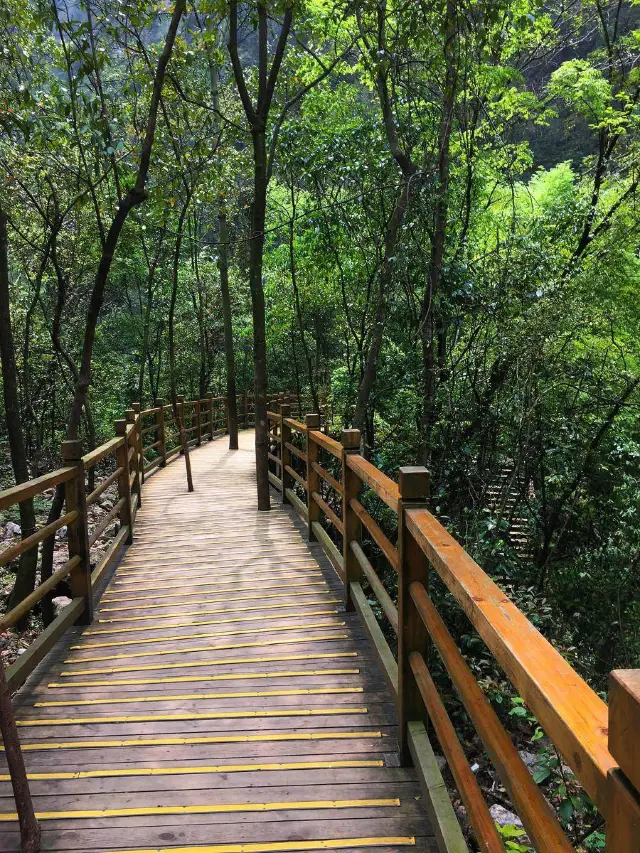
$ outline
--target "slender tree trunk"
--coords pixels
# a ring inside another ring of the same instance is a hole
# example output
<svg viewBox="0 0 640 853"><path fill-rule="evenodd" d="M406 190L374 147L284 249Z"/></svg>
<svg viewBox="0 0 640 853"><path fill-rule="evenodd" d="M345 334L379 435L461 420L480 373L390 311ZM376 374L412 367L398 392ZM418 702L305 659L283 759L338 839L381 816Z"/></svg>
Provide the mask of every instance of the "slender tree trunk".
<svg viewBox="0 0 640 853"><path fill-rule="evenodd" d="M191 198L191 193L189 193L181 210L178 225L178 231L174 251L172 289L168 322L170 386L172 405L175 420L177 425L186 467L187 483L189 492L194 491L187 436L182 415L177 399L176 376L175 333L175 309L177 298L180 257L184 224Z"/></svg>
<svg viewBox="0 0 640 853"><path fill-rule="evenodd" d="M438 381L435 350L436 336L435 299L441 288L448 224L448 200L450 177L450 145L456 90L456 66L457 0L447 0L444 37L445 75L441 116L438 139L438 182L434 218L434 227L427 285L421 313L421 336L423 360L423 392L421 460L425 465L430 462L432 432L436 417L436 394Z"/></svg>
<svg viewBox="0 0 640 853"><path fill-rule="evenodd" d="M384 255L380 271L374 318L374 324L366 360L359 386L353 421L354 427L360 430L362 435L366 435L366 419L369 402L376 378L378 359L382 345L385 325L388 293L393 279L393 270L392 259L395 254L400 230L404 217L409 197L409 179L404 179L392 214L386 229Z"/></svg>
<svg viewBox="0 0 640 853"><path fill-rule="evenodd" d="M262 279L265 217L266 213L267 171L266 138L264 129L253 128L252 134L254 157L254 191L251 222L250 247L249 255L250 263L249 275L253 318L255 421L255 440L258 510L265 511L270 510L270 501L268 471L268 432L266 399L267 385L266 334L265 302Z"/></svg>
<svg viewBox="0 0 640 853"><path fill-rule="evenodd" d="M16 485L29 479L29 472L23 434L18 387L18 378L10 309L8 247L7 221L5 211L0 208L0 356L2 368L3 393L10 454ZM8 602L8 609L12 608L32 592L35 586L38 552L37 546L24 553L20 558L14 586ZM33 500L29 499L19 505L21 532L23 540L36 531L36 521Z"/></svg>
<svg viewBox="0 0 640 853"><path fill-rule="evenodd" d="M229 237L226 211L222 203L219 209L219 249L218 262L224 329L224 341L226 372L226 392L228 408L229 448L233 450L238 450L238 425L236 379L236 373L233 332L231 300L229 288L228 269L228 241Z"/></svg>

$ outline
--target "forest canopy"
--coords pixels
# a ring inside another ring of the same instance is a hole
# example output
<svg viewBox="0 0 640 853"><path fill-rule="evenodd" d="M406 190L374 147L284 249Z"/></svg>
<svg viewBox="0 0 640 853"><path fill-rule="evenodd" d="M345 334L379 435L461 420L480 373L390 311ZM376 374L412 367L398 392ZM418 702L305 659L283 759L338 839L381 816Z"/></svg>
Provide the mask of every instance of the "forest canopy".
<svg viewBox="0 0 640 853"><path fill-rule="evenodd" d="M228 2L205 0L172 3L16 0L0 7L0 342L4 407L0 412L0 467L3 488L56 466L62 438L80 438L88 449L111 436L113 420L135 401L256 393L259 502L268 508L265 395L288 390L312 413L323 409L330 429L360 428L364 453L392 477L401 464L426 464L431 473L433 511L598 690L613 667L640 666L640 218L639 214L640 10L635 0L469 0ZM35 583L34 565L10 598L15 602ZM35 508L21 507L20 524L32 529Z"/></svg>

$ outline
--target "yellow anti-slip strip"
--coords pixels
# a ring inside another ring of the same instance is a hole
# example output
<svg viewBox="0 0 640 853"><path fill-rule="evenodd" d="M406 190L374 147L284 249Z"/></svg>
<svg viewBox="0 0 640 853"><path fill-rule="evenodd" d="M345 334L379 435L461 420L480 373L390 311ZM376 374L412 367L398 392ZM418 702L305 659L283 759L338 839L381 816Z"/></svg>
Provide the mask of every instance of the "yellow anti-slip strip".
<svg viewBox="0 0 640 853"><path fill-rule="evenodd" d="M56 742L47 741L22 744L22 751L33 751L75 749L112 748L122 748L152 746L199 745L207 744L303 741L357 739L382 739L382 732L315 732L311 733L303 732L292 734L241 735L190 737L172 737L146 739L97 740Z"/></svg>
<svg viewBox="0 0 640 853"><path fill-rule="evenodd" d="M238 607L227 607L208 609L182 609L176 612L147 616L111 617L107 619L98 618L98 623L107 624L125 622L157 621L175 616L182 617L189 615L207 615L221 613L246 612L256 612L268 610L281 610L286 608L299 607L300 603L278 604L249 607L244 606ZM302 604L307 607L312 607L339 603L339 599L333 598L324 598L317 601L306 601ZM315 590L310 592L296 593L296 598L330 594L325 592ZM146 610L157 607L173 607L178 605L172 604L148 605L143 608L133 608L134 610L141 609ZM251 596L248 598L285 598L286 593L268 596ZM213 603L227 602L231 599L214 599ZM200 604L209 604L211 600L205 599ZM95 633L93 629L85 631L86 634ZM248 599L244 597L237 600L243 601ZM95 629L96 634L100 629Z"/></svg>
<svg viewBox="0 0 640 853"><path fill-rule="evenodd" d="M147 715L79 717L69 718L45 717L35 719L26 719L18 720L16 724L20 727L57 726L93 724L122 724L138 722L158 722L224 719L252 719L291 717L350 715L360 715L368 713L368 709L364 707L354 707L347 706L335 708L296 709L277 709L257 711L252 710L197 713L186 713Z"/></svg>
<svg viewBox="0 0 640 853"><path fill-rule="evenodd" d="M27 778L31 781L64 780L75 780L95 778L142 777L155 776L194 775L224 773L286 771L322 769L345 769L378 768L384 767L384 760L354 760L332 761L324 761L209 765L195 765L190 767L132 768L102 769L85 771L40 773L28 773ZM10 774L0 774L0 782L12 781Z"/></svg>
<svg viewBox="0 0 640 853"><path fill-rule="evenodd" d="M117 853L307 853L305 851L350 849L368 847L384 847L415 846L416 840L414 836L399 836L377 837L359 837L344 839L336 839L278 842L273 842L213 845L129 850L125 851L117 851Z"/></svg>
<svg viewBox="0 0 640 853"><path fill-rule="evenodd" d="M200 638L249 635L256 634L263 634L266 630L262 627L251 629L195 633L188 635L161 637L142 639L137 638L129 641L114 641L99 643L85 643L81 645L74 645L69 648L72 650L80 650L90 648L103 648L145 644L155 644L165 642L182 642ZM338 627L345 627L345 621L324 620L320 622L297 625L287 625L277 626L277 632L304 631L311 629Z"/></svg>
<svg viewBox="0 0 640 853"><path fill-rule="evenodd" d="M260 585L259 589L267 589L267 590L284 588L290 590L293 595L298 587L321 586L327 584L323 579L318 581L305 581L301 583L291 584L283 584L277 583L265 585ZM110 603L119 602L143 601L148 601L149 596L115 596L111 593L108 598L104 596L103 600ZM179 592L156 595L152 596L154 600L158 599L191 597L201 595L200 591L193 591L191 592ZM219 585L210 581L193 583L189 583L187 579L183 577L180 582L190 587L203 587L214 588ZM256 584L246 587L239 586L235 589L240 592L256 590ZM137 590L137 592L145 591L153 591L157 589L156 585Z"/></svg>
<svg viewBox="0 0 640 853"><path fill-rule="evenodd" d="M115 679L90 681L54 682L47 684L48 688L59 688L74 689L78 687L100 687L150 685L154 684L207 682L222 680L248 680L278 678L301 677L312 677L332 675L356 675L360 674L360 669L330 669L326 670L277 671L266 673L235 673L201 676L185 676L138 679Z"/></svg>
<svg viewBox="0 0 640 853"><path fill-rule="evenodd" d="M254 642L232 643L204 646L196 646L179 649L168 649L154 650L118 655L113 654L70 659L65 659L64 664L83 664L87 662L95 662L109 660L129 659L143 657L170 655L245 648L249 648L280 645L294 645L319 641L342 639L348 639L349 635L342 633L331 633L316 636L287 639L265 640Z"/></svg>
<svg viewBox="0 0 640 853"><path fill-rule="evenodd" d="M36 812L36 820L54 820L146 816L263 812L299 810L313 810L400 806L400 800L396 798L390 799L377 799L289 802L216 804L185 806L163 806L113 809L46 812ZM19 816L14 813L0 813L0 822L16 821Z"/></svg>
<svg viewBox="0 0 640 853"><path fill-rule="evenodd" d="M318 688L302 688L285 690L241 691L232 691L208 693L165 694L161 693L150 696L127 696L112 698L98 698L83 700L71 700L35 702L34 707L90 706L95 705L174 701L216 699L279 697L317 695L352 694L360 694L365 691L362 687L329 687Z"/></svg>
<svg viewBox="0 0 640 853"><path fill-rule="evenodd" d="M201 604L233 602L260 599L258 600L289 597L293 595L297 598L304 596L317 595L323 591L318 590L299 592L287 586L286 591L278 593L264 594L260 593L248 595L223 597L202 599ZM100 607L100 613L111 612L120 612L130 610L146 610L172 607L176 607L179 603L174 601L161 604L143 604L113 607ZM198 595L201 593L184 593L183 596ZM300 586L321 585L319 584L305 584ZM126 621L121 618L112 620L113 621ZM154 596L154 600L163 596ZM329 594L329 588L324 591ZM188 613L188 611L182 611L182 613ZM143 618L152 618L150 617L140 617ZM336 599L330 599L331 602ZM175 595L179 596L178 592Z"/></svg>
<svg viewBox="0 0 640 853"><path fill-rule="evenodd" d="M249 569L243 572L234 571L229 573L219 573L210 567L193 567L190 563L189 568L194 570L185 575L184 580L197 580L205 578L224 584L239 583L256 580L262 582L266 580L275 580L313 576L323 576L320 568L311 564L279 566L279 568ZM123 580L115 580L113 586L116 592L135 591L139 585L175 580L175 569L167 573L151 572L136 572L134 577ZM114 591L110 586L110 594Z"/></svg>
<svg viewBox="0 0 640 853"><path fill-rule="evenodd" d="M310 655L268 656L264 657L242 658L161 664L157 664L127 667L99 668L86 670L66 671L61 671L60 675L66 677L73 677L79 675L111 674L118 672L131 672L155 670L178 669L212 666L222 666L232 664L240 664L302 660L314 660L332 658L357 657L358 652L337 652Z"/></svg>
<svg viewBox="0 0 640 853"><path fill-rule="evenodd" d="M306 571L294 574L290 573L275 574L271 573L260 578L253 575L247 575L243 580L237 576L232 578L220 580L216 577L212 579L211 575L197 575L198 578L207 578L204 580L192 580L192 576L186 574L181 576L181 583L192 587L237 585L241 583L257 580L261 583L266 580L275 581L306 578L308 575L322 577L319 571L310 572ZM109 590L104 595L113 596L120 593L152 591L158 589L157 584L148 585L150 580L135 582L127 582L125 589ZM255 583L249 588L255 589Z"/></svg>
<svg viewBox="0 0 640 853"><path fill-rule="evenodd" d="M83 632L82 637L99 635L128 634L135 632L154 632L162 630L172 630L177 628L210 625L223 625L246 622L281 621L288 618L314 618L327 615L337 615L340 611L336 608L332 609L310 611L306 610L299 613L271 614L260 616L245 616L228 619L195 620L135 628L127 627L87 630ZM248 612L259 608L247 608ZM322 606L324 602L318 605L307 605L311 606ZM168 618L165 616L155 618L163 619Z"/></svg>

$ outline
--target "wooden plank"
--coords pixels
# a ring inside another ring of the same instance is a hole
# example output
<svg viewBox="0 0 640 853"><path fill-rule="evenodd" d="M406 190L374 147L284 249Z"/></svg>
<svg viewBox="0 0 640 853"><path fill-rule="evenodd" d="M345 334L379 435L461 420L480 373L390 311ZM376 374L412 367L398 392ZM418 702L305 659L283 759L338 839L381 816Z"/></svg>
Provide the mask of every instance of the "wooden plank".
<svg viewBox="0 0 640 853"><path fill-rule="evenodd" d="M467 811L468 816L481 849L490 853L504 853L504 848L477 781L470 767L443 703L421 655L415 652L410 655L410 662L431 721L435 730L453 776L459 793Z"/></svg>
<svg viewBox="0 0 640 853"><path fill-rule="evenodd" d="M606 705L569 664L550 644L426 508L407 511L407 525L432 565L458 602L513 684L601 811L607 811L607 773L617 766L607 747L608 714Z"/></svg>
<svg viewBox="0 0 640 853"><path fill-rule="evenodd" d="M286 495L290 503L304 521L308 523L308 513L307 508L303 501L300 500L293 490L287 488Z"/></svg>
<svg viewBox="0 0 640 853"><path fill-rule="evenodd" d="M86 454L81 457L86 471L93 467L99 462L109 455L115 452L116 449L124 443L125 439L122 437L115 437Z"/></svg>
<svg viewBox="0 0 640 853"><path fill-rule="evenodd" d="M351 583L351 594L354 606L371 640L379 658L390 689L393 696L397 696L398 666L388 644L362 589L361 585L357 583Z"/></svg>
<svg viewBox="0 0 640 853"><path fill-rule="evenodd" d="M573 849L549 804L539 789L495 712L489 703L422 584L414 582L409 589L413 601L426 626L470 718L529 836L539 853L573 853Z"/></svg>
<svg viewBox="0 0 640 853"><path fill-rule="evenodd" d="M114 565L118 558L120 548L125 544L130 532L128 526L123 526L109 544L107 549L93 571L91 577L91 582L93 588L99 581L109 570Z"/></svg>
<svg viewBox="0 0 640 853"><path fill-rule="evenodd" d="M342 535L344 531L343 522L317 491L312 491L312 497L313 499L336 529Z"/></svg>
<svg viewBox="0 0 640 853"><path fill-rule="evenodd" d="M454 810L424 724L418 721L411 721L408 725L408 742L413 762L417 770L425 797L425 801L440 853L468 853L468 848Z"/></svg>
<svg viewBox="0 0 640 853"><path fill-rule="evenodd" d="M76 510L67 513L60 518L35 532L35 533L0 551L0 567L5 565L51 536L58 530L71 523L79 516Z"/></svg>
<svg viewBox="0 0 640 853"><path fill-rule="evenodd" d="M343 488L341 483L337 480L322 466L314 461L313 466L314 470L332 487L339 495L343 495Z"/></svg>
<svg viewBox="0 0 640 853"><path fill-rule="evenodd" d="M71 467L64 467L54 471L4 490L0 492L0 511L4 510L14 505L24 501L71 479L75 474L75 468Z"/></svg>
<svg viewBox="0 0 640 853"><path fill-rule="evenodd" d="M317 521L313 523L313 530L316 538L320 543L327 556L331 562L343 583L344 581L344 568L342 556L337 547L321 524Z"/></svg>
<svg viewBox="0 0 640 853"><path fill-rule="evenodd" d="M353 540L350 547L362 569L363 572L377 599L392 627L397 635L398 629L398 611L390 596L386 590L358 542Z"/></svg>
<svg viewBox="0 0 640 853"><path fill-rule="evenodd" d="M397 513L398 509L399 493L398 486L393 480L382 473L376 467L361 456L357 454L353 454L349 456L348 463L349 468L354 471L367 486L371 489L393 510Z"/></svg>
<svg viewBox="0 0 640 853"><path fill-rule="evenodd" d="M31 644L23 654L11 665L6 669L6 677L9 687L13 691L18 689L72 624L77 620L84 610L85 602L83 598L75 598L56 618Z"/></svg>
<svg viewBox="0 0 640 853"><path fill-rule="evenodd" d="M389 562L396 572L398 572L399 562L397 549L393 545L377 523L357 499L351 498L349 504L370 534Z"/></svg>
<svg viewBox="0 0 640 853"><path fill-rule="evenodd" d="M51 590L69 575L81 562L80 557L76 556L69 560L59 569L55 572L45 581L38 586L35 590L8 613L0 619L0 632L14 625L24 616Z"/></svg>
<svg viewBox="0 0 640 853"><path fill-rule="evenodd" d="M336 458L341 460L342 452L342 446L339 442L318 430L312 429L309 433L311 440Z"/></svg>

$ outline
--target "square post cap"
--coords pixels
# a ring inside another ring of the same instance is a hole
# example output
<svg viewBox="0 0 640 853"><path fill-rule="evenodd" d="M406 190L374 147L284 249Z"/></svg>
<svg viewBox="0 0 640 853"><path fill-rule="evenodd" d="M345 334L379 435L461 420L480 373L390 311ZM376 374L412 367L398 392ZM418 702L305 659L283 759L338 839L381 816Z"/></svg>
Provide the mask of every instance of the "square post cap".
<svg viewBox="0 0 640 853"><path fill-rule="evenodd" d="M341 443L344 449L348 451L356 452L360 452L361 437L361 433L359 429L344 429L341 434Z"/></svg>
<svg viewBox="0 0 640 853"><path fill-rule="evenodd" d="M64 440L61 445L61 452L63 460L67 462L79 461L82 456L82 442L79 440Z"/></svg>
<svg viewBox="0 0 640 853"><path fill-rule="evenodd" d="M318 430L320 426L320 418L319 414L315 413L309 413L305 415L305 425L310 429Z"/></svg>
<svg viewBox="0 0 640 853"><path fill-rule="evenodd" d="M130 423L131 423L135 421L136 415L135 411L133 409L129 409L125 411L126 421Z"/></svg>
<svg viewBox="0 0 640 853"><path fill-rule="evenodd" d="M139 412L141 407L139 402L135 402L133 403L132 404L132 409L137 413Z"/></svg>
<svg viewBox="0 0 640 853"><path fill-rule="evenodd" d="M291 407L290 405L286 403L282 403L280 407L280 411L283 416L288 417L290 416L291 411Z"/></svg>
<svg viewBox="0 0 640 853"><path fill-rule="evenodd" d="M156 398L154 401L154 406L157 407L163 407L164 405L164 399L162 398Z"/></svg>
<svg viewBox="0 0 640 853"><path fill-rule="evenodd" d="M126 434L127 421L123 419L119 419L114 421L114 428L117 435L122 436Z"/></svg>
<svg viewBox="0 0 640 853"><path fill-rule="evenodd" d="M401 499L412 500L419 500L428 498L430 493L430 472L423 466L404 466L399 469L398 487Z"/></svg>

